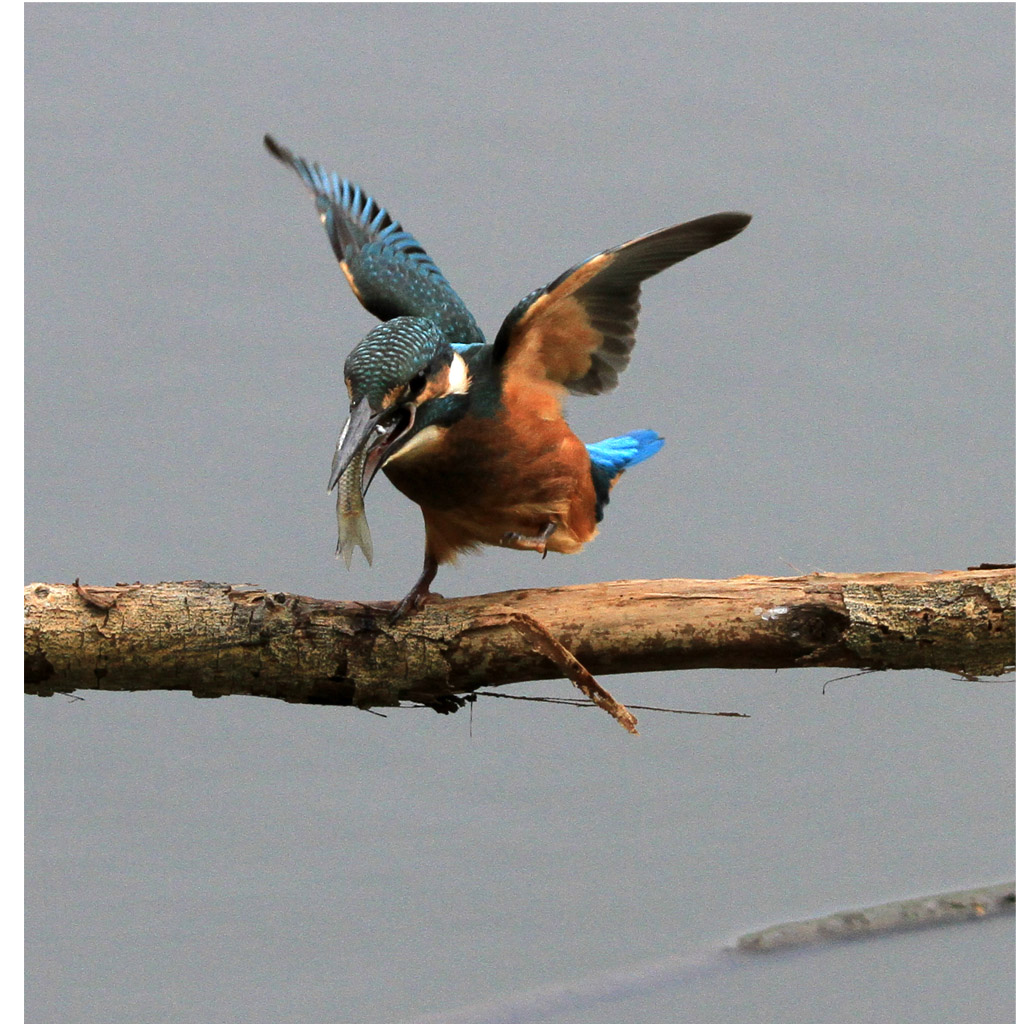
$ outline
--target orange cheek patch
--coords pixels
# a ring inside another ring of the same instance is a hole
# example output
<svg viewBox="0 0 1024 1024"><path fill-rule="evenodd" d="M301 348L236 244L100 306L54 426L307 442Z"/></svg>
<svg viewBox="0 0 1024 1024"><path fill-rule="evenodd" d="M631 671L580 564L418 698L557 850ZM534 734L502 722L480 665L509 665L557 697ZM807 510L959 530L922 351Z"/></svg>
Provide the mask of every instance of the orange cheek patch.
<svg viewBox="0 0 1024 1024"><path fill-rule="evenodd" d="M447 370L430 378L427 382L423 390L416 400L416 404L420 405L429 400L444 394L447 392Z"/></svg>
<svg viewBox="0 0 1024 1024"><path fill-rule="evenodd" d="M398 386L385 393L382 404L382 409L388 409L394 406L405 390L403 386Z"/></svg>

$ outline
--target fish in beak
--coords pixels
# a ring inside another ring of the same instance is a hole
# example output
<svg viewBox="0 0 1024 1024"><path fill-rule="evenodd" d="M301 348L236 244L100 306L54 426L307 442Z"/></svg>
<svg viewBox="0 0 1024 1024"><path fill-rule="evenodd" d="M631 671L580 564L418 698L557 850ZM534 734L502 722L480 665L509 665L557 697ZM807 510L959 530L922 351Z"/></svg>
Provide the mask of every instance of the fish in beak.
<svg viewBox="0 0 1024 1024"><path fill-rule="evenodd" d="M332 465L328 491L337 486L337 512L338 534L337 554L344 558L347 569L351 567L352 554L356 546L361 547L368 564L372 564L372 543L363 500L372 480L389 455L412 428L415 417L415 406L405 405L375 413L365 397L352 405L348 419L340 434Z"/></svg>

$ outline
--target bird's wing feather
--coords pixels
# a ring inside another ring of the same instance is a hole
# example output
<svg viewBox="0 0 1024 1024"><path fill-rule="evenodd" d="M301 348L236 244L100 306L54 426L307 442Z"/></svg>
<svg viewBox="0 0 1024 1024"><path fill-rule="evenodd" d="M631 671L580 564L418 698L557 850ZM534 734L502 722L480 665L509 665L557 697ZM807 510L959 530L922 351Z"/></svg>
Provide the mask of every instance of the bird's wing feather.
<svg viewBox="0 0 1024 1024"><path fill-rule="evenodd" d="M483 337L473 317L432 259L409 233L357 185L323 169L320 165L298 157L267 134L263 142L270 153L297 173L314 195L318 212L337 260L356 297L369 312L384 321L400 316L422 316L436 321L450 342L465 344L482 343Z"/></svg>
<svg viewBox="0 0 1024 1024"><path fill-rule="evenodd" d="M577 394L599 394L615 388L619 374L627 367L635 341L641 282L679 261L734 237L751 221L746 213L719 213L645 235L596 255L559 276L550 284L529 294L508 314L495 340L495 362L506 366L506 372L552 381Z"/></svg>

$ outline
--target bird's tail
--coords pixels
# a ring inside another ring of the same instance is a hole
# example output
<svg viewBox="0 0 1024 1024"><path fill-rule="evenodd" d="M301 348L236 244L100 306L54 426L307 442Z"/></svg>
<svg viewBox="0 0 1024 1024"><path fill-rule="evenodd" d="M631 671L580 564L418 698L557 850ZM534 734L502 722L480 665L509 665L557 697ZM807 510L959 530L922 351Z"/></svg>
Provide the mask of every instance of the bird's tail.
<svg viewBox="0 0 1024 1024"><path fill-rule="evenodd" d="M642 462L654 455L662 448L665 440L650 430L637 430L624 435L586 445L591 463L591 473L597 498L596 516L599 523L603 517L603 511L609 500L610 491L625 470Z"/></svg>

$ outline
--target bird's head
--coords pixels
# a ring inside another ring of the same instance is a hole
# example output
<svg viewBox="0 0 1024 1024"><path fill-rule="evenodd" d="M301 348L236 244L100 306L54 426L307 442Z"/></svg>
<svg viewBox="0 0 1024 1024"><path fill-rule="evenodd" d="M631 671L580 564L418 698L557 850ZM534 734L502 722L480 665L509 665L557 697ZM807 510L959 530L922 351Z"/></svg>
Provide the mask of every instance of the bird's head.
<svg viewBox="0 0 1024 1024"><path fill-rule="evenodd" d="M469 378L465 362L446 340L435 322L421 317L399 317L381 324L369 332L346 359L344 372L350 400L348 419L340 434L332 466L329 489L333 488L354 458L360 454L363 460L362 487L364 493L379 468L406 445L425 424L421 412L426 404L451 395L464 394L468 391Z"/></svg>

